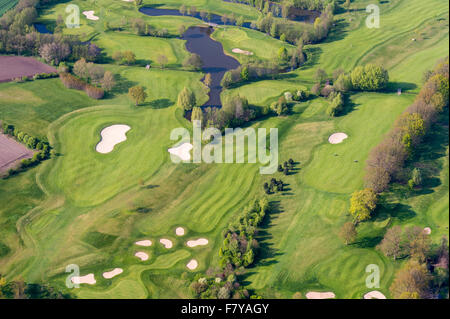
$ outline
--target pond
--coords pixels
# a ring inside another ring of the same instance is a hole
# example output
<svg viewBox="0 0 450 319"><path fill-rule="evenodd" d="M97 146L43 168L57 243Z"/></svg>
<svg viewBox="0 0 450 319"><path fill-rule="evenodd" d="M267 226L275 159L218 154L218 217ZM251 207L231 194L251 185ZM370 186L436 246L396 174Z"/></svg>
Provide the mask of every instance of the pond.
<svg viewBox="0 0 450 319"><path fill-rule="evenodd" d="M209 94L209 99L202 107L221 107L220 94L222 90L221 81L225 73L230 70L235 69L241 65L236 59L225 54L221 43L211 39L210 35L214 31L213 26L218 25L223 25L228 24L223 21L221 16L215 14L211 14L206 18L202 18L199 11L192 15L182 14L176 9L163 9L155 7L141 7L138 11L149 16L189 16L197 18L210 25L203 27L197 26L188 28L186 32L183 34L182 39L186 40L186 48L189 52L198 54L204 63L202 69L204 73L211 73L212 83ZM294 20L301 21L314 22L315 14L319 14L312 11L307 11L301 10L287 18ZM250 28L250 22L245 22L242 27ZM278 5L271 2L272 6ZM284 71L289 71L292 69L288 69Z"/></svg>
<svg viewBox="0 0 450 319"><path fill-rule="evenodd" d="M207 107L217 107L221 106L220 94L222 90L221 81L225 73L229 70L235 69L240 66L240 63L232 57L225 54L221 43L213 40L210 36L213 31L213 27L205 27L195 26L189 28L183 35L182 39L186 40L186 48L189 52L198 54L200 56L203 63L202 69L204 73L210 73L211 75L212 83L210 87L209 100L202 106Z"/></svg>

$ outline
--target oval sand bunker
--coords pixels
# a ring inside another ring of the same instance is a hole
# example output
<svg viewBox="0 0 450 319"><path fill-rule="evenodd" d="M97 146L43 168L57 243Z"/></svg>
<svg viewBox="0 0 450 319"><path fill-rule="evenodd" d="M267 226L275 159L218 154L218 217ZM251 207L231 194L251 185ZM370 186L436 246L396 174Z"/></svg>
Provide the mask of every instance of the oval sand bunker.
<svg viewBox="0 0 450 319"><path fill-rule="evenodd" d="M330 136L328 140L330 144L337 144L341 143L342 141L348 137L347 134L341 132L339 133L335 133Z"/></svg>
<svg viewBox="0 0 450 319"><path fill-rule="evenodd" d="M165 246L166 249L168 249L172 248L173 244L171 240L165 239L160 239L160 243Z"/></svg>
<svg viewBox="0 0 450 319"><path fill-rule="evenodd" d="M184 228L180 227L179 227L177 228L176 228L175 232L177 236L182 236L186 233L185 232Z"/></svg>
<svg viewBox="0 0 450 319"><path fill-rule="evenodd" d="M83 11L83 15L85 15L87 19L95 21L99 20L99 17L94 15L94 11L92 10L88 10L90 11Z"/></svg>
<svg viewBox="0 0 450 319"><path fill-rule="evenodd" d="M198 267L198 263L195 259L191 259L193 260L190 260L188 264L186 266L188 269L193 270L197 268Z"/></svg>
<svg viewBox="0 0 450 319"><path fill-rule="evenodd" d="M109 279L114 277L122 273L123 271L124 270L120 268L116 268L113 270L108 272L104 272L103 275L104 278Z"/></svg>
<svg viewBox="0 0 450 319"><path fill-rule="evenodd" d="M309 292L306 294L306 298L309 299L326 299L335 298L335 294L332 292Z"/></svg>
<svg viewBox="0 0 450 319"><path fill-rule="evenodd" d="M71 278L72 283L77 284L88 284L92 285L96 283L96 281L94 275L95 274L87 274L89 275L81 276L75 276Z"/></svg>
<svg viewBox="0 0 450 319"><path fill-rule="evenodd" d="M192 247L206 245L208 244L208 240L204 238L202 238L195 240L191 240L187 241L186 245L189 247Z"/></svg>
<svg viewBox="0 0 450 319"><path fill-rule="evenodd" d="M386 299L385 295L378 291L372 291L370 292L369 292L364 295L364 299Z"/></svg>
<svg viewBox="0 0 450 319"><path fill-rule="evenodd" d="M147 247L152 245L152 242L149 240L143 240L135 242L136 245L143 246Z"/></svg>
<svg viewBox="0 0 450 319"><path fill-rule="evenodd" d="M101 137L102 137L101 141L97 144L96 149L97 152L104 154L111 152L114 149L115 145L127 140L126 133L131 129L128 125L118 124L116 125L108 126L101 131Z"/></svg>
<svg viewBox="0 0 450 319"><path fill-rule="evenodd" d="M148 260L149 257L148 254L147 254L143 252L138 252L134 255L137 257L142 261L144 261Z"/></svg>

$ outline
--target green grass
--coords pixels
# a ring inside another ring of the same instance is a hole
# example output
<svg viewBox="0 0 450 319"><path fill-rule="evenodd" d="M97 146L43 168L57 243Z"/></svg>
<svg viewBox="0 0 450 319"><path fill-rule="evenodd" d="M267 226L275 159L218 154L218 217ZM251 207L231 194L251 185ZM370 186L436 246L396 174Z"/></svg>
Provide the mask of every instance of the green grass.
<svg viewBox="0 0 450 319"><path fill-rule="evenodd" d="M168 61L167 67L175 65L179 66L187 55L184 49L184 41L177 39L164 39L152 37L144 37L122 33L108 32L107 33L94 37L94 42L100 47L104 49L107 56L111 58L114 52L130 50L136 55L136 59L143 64L159 64L158 59L158 55L165 55Z"/></svg>
<svg viewBox="0 0 450 319"><path fill-rule="evenodd" d="M293 46L279 40L272 38L272 37L261 32L249 29L231 26L216 28L212 36L217 41L219 41L223 44L225 52L233 56L242 62L255 57L264 60L272 60L278 58L278 50L282 47L293 48ZM233 48L237 48L252 52L253 56L248 56L232 52Z"/></svg>
<svg viewBox="0 0 450 319"><path fill-rule="evenodd" d="M394 273L403 264L386 258L373 248L391 224L428 226L432 228L433 243L437 243L448 230L448 143L443 137L445 129L432 138L423 154L437 154L434 158L420 159L435 169L429 174L426 190L408 194L402 185L396 185L372 221L359 225L357 243L346 246L338 236L341 225L349 220L348 204L351 193L362 187L365 163L368 153L387 133L398 116L413 100L421 85L422 74L439 58L448 55L448 29L446 20L436 19L449 13L444 1L395 0L382 4L381 29L367 29L364 24L366 1L352 1L352 7L359 10L337 16L337 31L324 43L307 47L308 61L302 68L276 78L252 82L223 92L222 96L240 94L247 97L250 103L261 107L273 101L286 91L308 88L314 83L313 75L318 66L330 73L339 67L349 70L356 65L372 62L383 64L389 71L392 80L391 89L404 88L407 92L399 96L394 92L353 94L347 104L348 112L336 118L325 116L328 100L320 98L294 104L290 115L266 118L250 123L252 127L279 128L280 163L292 157L297 163L298 172L287 176L278 173L268 176L258 174L259 164L172 164L167 149L176 143L168 137L172 128L189 126L174 104L179 91L185 86L195 91L199 105L207 100L206 87L200 82L203 73L175 70L187 53L181 40L134 36L127 29L121 32L103 31L103 19L116 22L123 16L130 18L140 15L129 2L97 0L96 4L72 0L84 10L96 10L102 20L97 23L82 18L82 28L63 31L84 34L99 45L108 57L116 50L132 49L142 63L154 62L159 53L169 57L170 69L104 64L105 68L117 74L118 87L102 101L91 100L82 92L65 89L58 79L0 84L0 117L32 134L48 137L58 155L34 168L9 179L0 181L0 211L1 243L10 249L0 259L0 272L11 279L21 277L32 282L48 282L65 290L65 266L73 263L81 266L81 274L94 273L98 284L71 291L81 298L190 298L189 283L197 271L203 272L217 265L222 230L254 198L263 194L262 184L274 177L287 183L287 192L269 196L275 208L260 229L261 251L257 263L243 277L253 291L267 298L289 298L297 291L334 291L338 298L361 298L368 290L365 286L367 264L377 264L381 271L381 292L388 296ZM222 42L227 53L234 47L254 51L257 58L269 59L282 43L255 31L229 27L216 30L213 37ZM126 124L132 126L125 141L117 145L110 154L100 154L95 151L102 128L112 124ZM255 8L216 0L194 0L189 4L221 14L233 12L254 20L257 16ZM198 20L186 17L142 17L154 26L167 28L175 36L180 24L196 24ZM148 95L146 102L136 108L127 97L128 87L142 84ZM49 22L65 9L66 2L46 9L41 19ZM345 132L350 136L341 144L331 145L326 141L333 132ZM188 248L185 241L202 237L209 239L208 246ZM124 273L110 280L103 279L102 273L116 267L124 268ZM175 246L168 251L158 242L162 238L170 238ZM192 272L185 267L192 257L199 261L199 268ZM152 247L136 247L135 240L152 239ZM149 261L142 262L133 255L138 251L149 253ZM175 227L183 226L187 232L183 237L174 236ZM166 7L177 8L183 1L171 0L165 2ZM417 41L410 40L420 34Z"/></svg>

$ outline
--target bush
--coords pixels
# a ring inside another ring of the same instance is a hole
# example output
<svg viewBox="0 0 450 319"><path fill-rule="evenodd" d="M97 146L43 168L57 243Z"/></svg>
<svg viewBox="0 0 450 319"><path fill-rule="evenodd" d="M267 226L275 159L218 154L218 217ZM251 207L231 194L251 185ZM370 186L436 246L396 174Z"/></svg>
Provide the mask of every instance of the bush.
<svg viewBox="0 0 450 319"><path fill-rule="evenodd" d="M84 90L89 97L96 99L100 99L104 97L104 90L100 88L90 85L86 85L84 89Z"/></svg>
<svg viewBox="0 0 450 319"><path fill-rule="evenodd" d="M389 80L388 72L382 67L371 64L368 64L364 66L357 66L351 73L350 78L351 76L352 87L357 90L366 91L375 91L380 90L385 88Z"/></svg>

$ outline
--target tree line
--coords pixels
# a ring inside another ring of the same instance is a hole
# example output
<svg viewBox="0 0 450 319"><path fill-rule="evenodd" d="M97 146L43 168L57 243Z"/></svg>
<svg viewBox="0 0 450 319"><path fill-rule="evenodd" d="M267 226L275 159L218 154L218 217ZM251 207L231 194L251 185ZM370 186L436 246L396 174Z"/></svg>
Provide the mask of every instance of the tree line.
<svg viewBox="0 0 450 319"><path fill-rule="evenodd" d="M366 186L380 193L386 190L391 182L399 179L406 161L411 158L424 137L430 130L433 124L437 121L437 116L449 105L449 60L448 57L439 62L433 70L426 73L425 78L425 83L413 104L406 109L396 121L393 128L385 137L382 142L373 149L370 153L367 162L365 180ZM417 175L415 180L418 180Z"/></svg>
<svg viewBox="0 0 450 319"><path fill-rule="evenodd" d="M73 295L63 292L54 287L45 284L29 283L22 280L7 281L5 277L0 274L0 299L71 299L75 298Z"/></svg>

